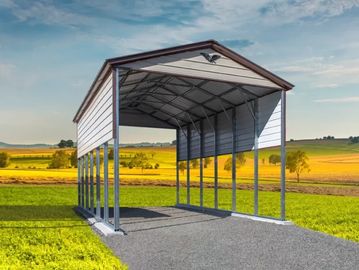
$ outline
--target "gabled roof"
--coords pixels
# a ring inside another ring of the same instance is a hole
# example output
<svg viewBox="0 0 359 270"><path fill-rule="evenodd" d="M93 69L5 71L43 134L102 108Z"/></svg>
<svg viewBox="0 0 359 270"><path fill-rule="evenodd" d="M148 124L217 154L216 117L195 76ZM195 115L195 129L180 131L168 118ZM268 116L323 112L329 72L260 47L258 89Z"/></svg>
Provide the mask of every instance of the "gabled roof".
<svg viewBox="0 0 359 270"><path fill-rule="evenodd" d="M266 79L281 89L286 90L292 89L294 85L279 77L235 52L227 48L214 40L205 41L168 48L130 55L108 59L105 61L90 88L85 98L77 112L73 120L74 122L78 122L84 112L97 92L105 78L108 76L114 66L124 66L141 61L144 61L156 58L174 55L192 51L210 49L226 57Z"/></svg>

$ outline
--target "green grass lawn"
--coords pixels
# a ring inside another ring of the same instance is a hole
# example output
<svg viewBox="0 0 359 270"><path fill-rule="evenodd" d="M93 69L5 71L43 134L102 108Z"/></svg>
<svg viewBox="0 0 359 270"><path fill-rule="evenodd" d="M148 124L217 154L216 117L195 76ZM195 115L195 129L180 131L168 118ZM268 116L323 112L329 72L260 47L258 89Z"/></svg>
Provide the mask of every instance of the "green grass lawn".
<svg viewBox="0 0 359 270"><path fill-rule="evenodd" d="M77 186L39 186L1 185L0 193L0 269L123 269L123 265L101 241L98 237L83 220L74 213L73 208L77 202ZM287 217L297 225L354 241L359 242L359 199L355 197L348 197L287 193ZM121 191L121 206L169 206L174 204L175 198L175 189L168 187L130 187L122 186ZM273 192L259 192L260 214L271 216L279 216L279 193ZM253 191L238 191L237 196L238 211L252 213L253 209ZM219 207L223 209L231 209L231 190L221 189L219 193ZM205 206L213 207L213 190L205 189L204 194ZM199 204L199 188L191 188L191 201L195 204ZM181 202L185 200L185 189L181 187ZM110 204L113 205L113 190L110 190Z"/></svg>
<svg viewBox="0 0 359 270"><path fill-rule="evenodd" d="M72 186L31 186L27 187L16 185L18 186L0 186L0 269L127 269L101 241L99 237L93 233L91 229L73 210L76 200L76 188Z"/></svg>

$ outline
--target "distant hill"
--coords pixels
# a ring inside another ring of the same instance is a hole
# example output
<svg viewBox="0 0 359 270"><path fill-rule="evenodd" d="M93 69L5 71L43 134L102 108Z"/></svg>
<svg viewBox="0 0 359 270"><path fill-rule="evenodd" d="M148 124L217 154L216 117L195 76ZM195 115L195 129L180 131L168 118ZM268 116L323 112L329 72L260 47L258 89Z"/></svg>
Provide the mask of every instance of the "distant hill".
<svg viewBox="0 0 359 270"><path fill-rule="evenodd" d="M0 148L48 148L53 147L56 145L46 144L40 144L42 143L36 144L9 144L4 142L0 142Z"/></svg>
<svg viewBox="0 0 359 270"><path fill-rule="evenodd" d="M37 144L11 144L3 142L0 142L0 148L48 148L57 147L57 145L39 143ZM171 145L171 143L167 142L160 143L160 142L153 143L147 142L143 142L139 143L134 143L124 144L120 144L120 147L135 147L133 148L140 147L166 147ZM110 146L112 145L111 143Z"/></svg>

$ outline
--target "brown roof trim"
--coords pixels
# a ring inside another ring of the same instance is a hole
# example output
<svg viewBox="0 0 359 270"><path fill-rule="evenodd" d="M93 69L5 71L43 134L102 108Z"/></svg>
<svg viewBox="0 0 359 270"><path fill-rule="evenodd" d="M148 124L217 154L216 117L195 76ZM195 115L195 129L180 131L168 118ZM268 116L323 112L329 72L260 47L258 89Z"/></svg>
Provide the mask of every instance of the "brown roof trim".
<svg viewBox="0 0 359 270"><path fill-rule="evenodd" d="M109 73L111 67L128 63L147 59L162 56L185 52L185 51L189 51L201 49L210 48L220 53L264 77L286 90L293 89L294 85L286 81L267 70L254 63L235 52L225 47L215 40L204 41L162 49L141 53L107 59L102 66L90 88L86 95L73 120L76 124L93 98L94 95L100 87L103 82L103 77Z"/></svg>

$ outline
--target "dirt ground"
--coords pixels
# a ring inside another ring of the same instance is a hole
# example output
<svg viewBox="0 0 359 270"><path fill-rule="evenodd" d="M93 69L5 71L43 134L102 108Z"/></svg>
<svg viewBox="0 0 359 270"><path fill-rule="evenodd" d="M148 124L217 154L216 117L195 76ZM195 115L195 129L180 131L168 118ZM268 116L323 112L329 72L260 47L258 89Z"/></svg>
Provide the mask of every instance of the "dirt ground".
<svg viewBox="0 0 359 270"><path fill-rule="evenodd" d="M286 189L287 192L303 193L312 194L328 195L349 196L359 196L359 187L355 186L315 185L300 185L291 182L287 182ZM0 184L21 184L44 185L57 185L59 184L76 185L76 181L73 180L71 181L64 179L57 180L53 179L42 180L26 179L18 180L20 179L8 179L0 178ZM158 181L154 180L128 179L121 179L121 185L138 186L165 186L174 187L176 186L176 182L169 180L162 180ZM273 191L280 192L280 185L276 184L259 184L259 191ZM237 184L237 189L248 190L253 190L253 184ZM231 189L231 183L219 183L219 188ZM215 186L211 183L204 182L203 185L206 188L212 188ZM190 185L194 187L199 187L199 182L194 182ZM186 182L180 182L181 187L186 186ZM112 181L109 182L112 184Z"/></svg>

